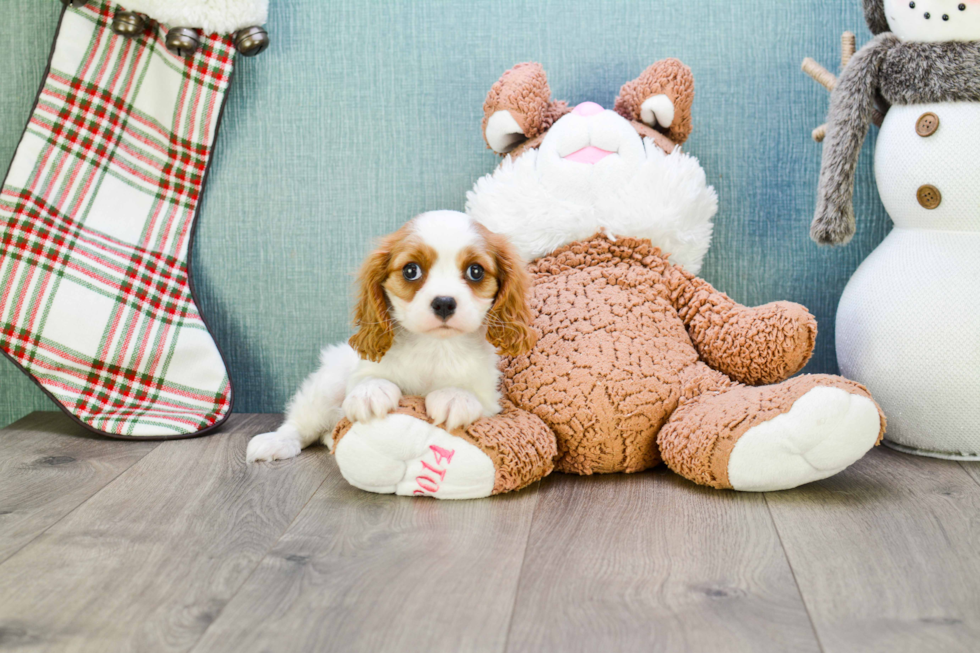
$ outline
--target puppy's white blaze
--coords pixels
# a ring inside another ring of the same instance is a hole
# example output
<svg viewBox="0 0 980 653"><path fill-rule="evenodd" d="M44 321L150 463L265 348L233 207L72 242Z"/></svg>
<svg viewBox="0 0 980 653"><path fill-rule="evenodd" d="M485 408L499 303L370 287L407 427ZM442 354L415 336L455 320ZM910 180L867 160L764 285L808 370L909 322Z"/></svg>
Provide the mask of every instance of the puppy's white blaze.
<svg viewBox="0 0 980 653"><path fill-rule="evenodd" d="M425 333L432 330L434 335L444 337L452 334L433 331L445 325L463 333L470 333L481 330L486 313L492 302L475 295L465 279L459 265L458 255L464 248L482 245L482 238L475 228L472 219L465 214L453 211L436 211L423 214L413 221L413 233L435 251L436 259L428 271L423 285L409 303L396 297L390 297L395 319L407 330L416 333ZM444 322L433 312L431 304L436 297L452 297L456 302L456 310L452 317Z"/></svg>
<svg viewBox="0 0 980 653"><path fill-rule="evenodd" d="M457 211L442 210L424 213L415 218L412 224L414 233L421 237L426 243L438 251L455 254L459 250L478 243L481 237L474 227L472 220L468 215Z"/></svg>

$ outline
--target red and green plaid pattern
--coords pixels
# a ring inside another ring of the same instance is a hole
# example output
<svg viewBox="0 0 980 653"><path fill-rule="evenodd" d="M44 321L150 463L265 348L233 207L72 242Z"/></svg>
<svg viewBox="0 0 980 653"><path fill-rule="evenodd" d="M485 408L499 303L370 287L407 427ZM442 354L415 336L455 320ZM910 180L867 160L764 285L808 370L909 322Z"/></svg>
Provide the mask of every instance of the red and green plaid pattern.
<svg viewBox="0 0 980 653"><path fill-rule="evenodd" d="M93 429L115 436L162 437L194 434L220 422L231 409L231 389L225 366L191 296L187 263L189 243L220 114L233 69L234 47L229 37L202 37L202 47L192 58L177 57L165 50L166 27L154 23L139 39L116 36L109 26L119 6L100 0L64 13L48 76L0 194L0 349L33 377L67 411Z"/></svg>

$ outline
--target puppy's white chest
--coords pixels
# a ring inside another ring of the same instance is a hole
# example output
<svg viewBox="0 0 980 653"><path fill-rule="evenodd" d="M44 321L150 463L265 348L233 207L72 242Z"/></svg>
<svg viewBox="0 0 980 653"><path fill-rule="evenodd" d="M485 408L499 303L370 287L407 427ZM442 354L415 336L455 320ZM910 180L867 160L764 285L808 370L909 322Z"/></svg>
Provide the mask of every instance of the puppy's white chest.
<svg viewBox="0 0 980 653"><path fill-rule="evenodd" d="M370 376L388 379L400 387L404 394L424 396L433 391L445 388L458 388L481 394L494 391L499 380L496 352L483 338L460 336L452 339L440 340L429 338L414 338L398 341L379 363L365 365L351 382L355 384L362 378Z"/></svg>

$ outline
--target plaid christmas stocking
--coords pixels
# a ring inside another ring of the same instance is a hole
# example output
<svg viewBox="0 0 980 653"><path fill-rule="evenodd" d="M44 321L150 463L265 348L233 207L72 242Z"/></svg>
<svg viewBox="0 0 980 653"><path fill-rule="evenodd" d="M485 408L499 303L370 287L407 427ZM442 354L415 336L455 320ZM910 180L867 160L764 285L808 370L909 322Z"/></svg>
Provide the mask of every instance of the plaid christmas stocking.
<svg viewBox="0 0 980 653"><path fill-rule="evenodd" d="M225 97L232 76L236 42L245 54L262 49L265 30L249 26L264 23L268 0L182 0L130 0L126 10L109 0L62 0L68 5L63 13L45 80L0 194L0 350L31 377L63 410L91 429L115 437L175 438L199 435L221 424L231 412L232 392L225 364L197 307L188 269L188 252Z"/></svg>

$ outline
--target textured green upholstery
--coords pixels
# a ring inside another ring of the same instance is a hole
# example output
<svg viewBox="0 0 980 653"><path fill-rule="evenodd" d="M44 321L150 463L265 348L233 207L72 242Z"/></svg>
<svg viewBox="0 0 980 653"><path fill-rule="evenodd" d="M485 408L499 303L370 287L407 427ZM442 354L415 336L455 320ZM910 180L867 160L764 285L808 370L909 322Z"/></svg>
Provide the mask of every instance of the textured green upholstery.
<svg viewBox="0 0 980 653"><path fill-rule="evenodd" d="M685 149L699 157L720 197L714 243L702 274L742 303L757 304L783 298L803 303L818 317L821 331L810 372L836 372L833 340L835 307L848 277L891 227L874 188L869 146L863 155L856 200L858 233L852 245L840 250L819 249L808 238L821 150L809 137L827 109L827 93L799 71L805 55L831 65L839 60L839 33L848 28L867 41L859 0L668 0L272 0L270 50L254 60L241 60L217 149L194 252L195 280L203 309L230 364L239 412L278 412L303 376L315 367L319 346L348 337L352 273L376 236L389 232L416 213L435 208L461 209L473 181L497 165L481 137L482 102L492 83L515 62L537 59L546 67L554 95L574 103L592 99L610 108L620 86L658 59L675 55L692 67L696 78L695 132ZM61 4L55 0L2 0L0 26L0 171L4 171L16 147L42 75ZM10 362L0 358L0 425L52 404Z"/></svg>

